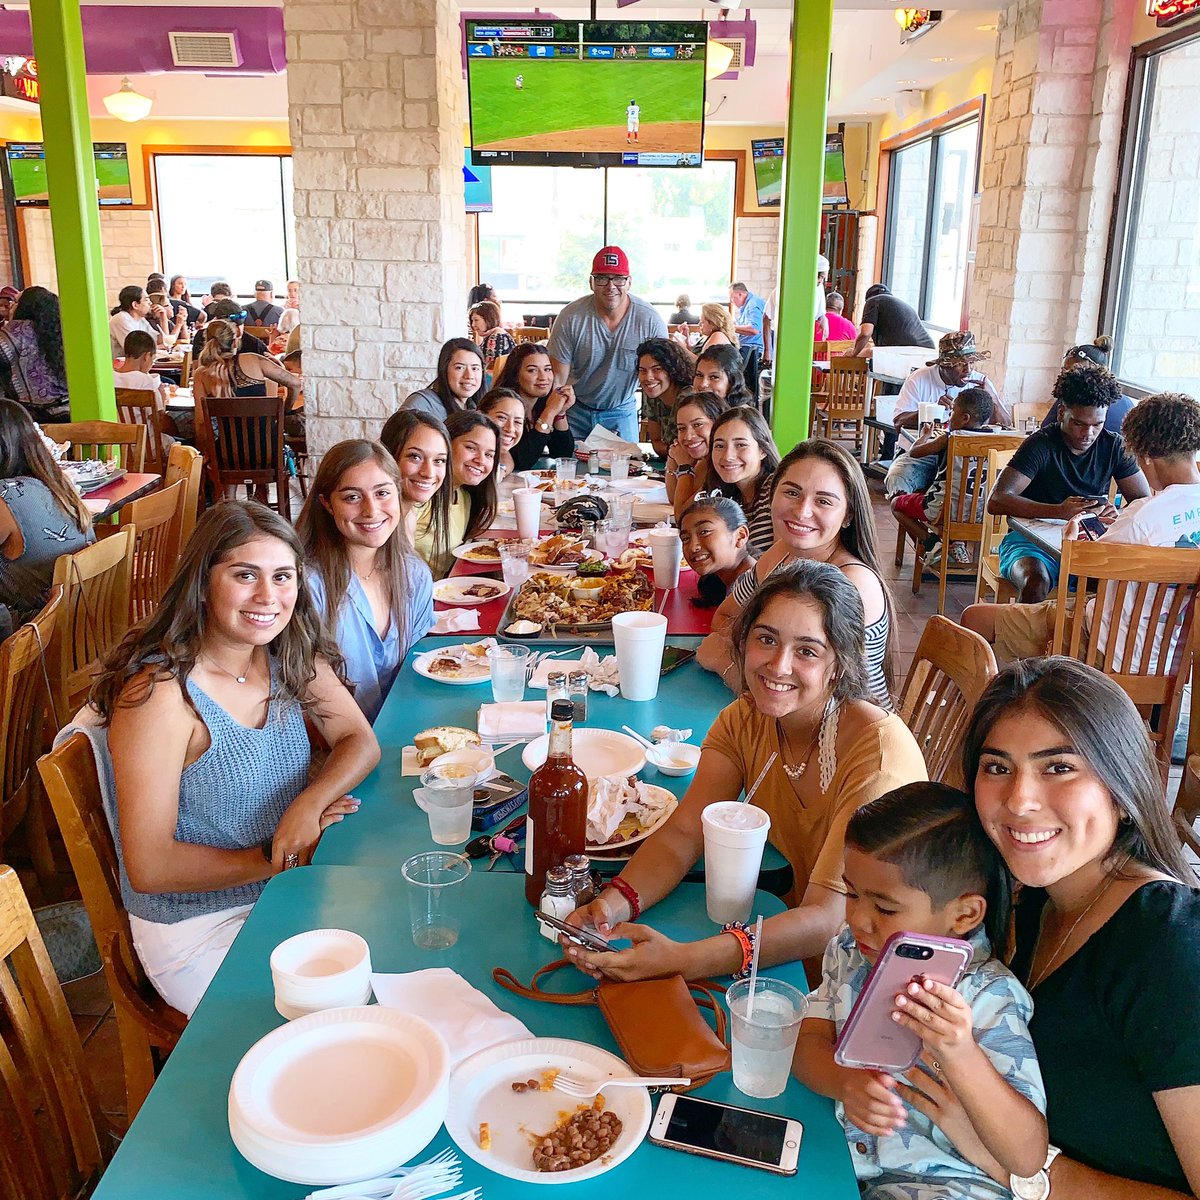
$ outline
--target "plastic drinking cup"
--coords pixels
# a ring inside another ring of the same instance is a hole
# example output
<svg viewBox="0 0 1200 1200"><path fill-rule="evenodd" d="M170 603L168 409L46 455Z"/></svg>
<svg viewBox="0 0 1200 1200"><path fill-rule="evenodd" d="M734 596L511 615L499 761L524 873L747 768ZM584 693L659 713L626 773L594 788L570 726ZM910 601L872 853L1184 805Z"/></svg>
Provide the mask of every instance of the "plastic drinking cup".
<svg viewBox="0 0 1200 1200"><path fill-rule="evenodd" d="M537 538L540 526L542 493L534 488L514 488L512 493L513 497L517 531L520 539L533 540Z"/></svg>
<svg viewBox="0 0 1200 1200"><path fill-rule="evenodd" d="M578 460L574 456L555 459L555 475L557 483L575 479L578 465Z"/></svg>
<svg viewBox="0 0 1200 1200"><path fill-rule="evenodd" d="M613 634L620 679L620 692L624 698L633 701L649 701L657 696L668 619L660 614L645 612L617 613L612 619Z"/></svg>
<svg viewBox="0 0 1200 1200"><path fill-rule="evenodd" d="M797 989L782 981L760 975L755 982L752 1007L749 979L739 980L727 988L726 999L731 1016L732 1067L734 1084L744 1095L755 1098L771 1098L783 1093L788 1080L799 1029L807 1009L807 997Z"/></svg>
<svg viewBox="0 0 1200 1200"><path fill-rule="evenodd" d="M471 864L465 855L442 852L428 852L411 857L403 863L402 871L409 897L411 928L414 945L424 949L444 949L454 946L459 936L463 903L464 884L471 872Z"/></svg>
<svg viewBox="0 0 1200 1200"><path fill-rule="evenodd" d="M629 469L630 455L626 452L616 451L612 453L610 468L610 479L614 482L627 480L629 476Z"/></svg>
<svg viewBox="0 0 1200 1200"><path fill-rule="evenodd" d="M682 550L680 534L676 528L656 528L649 531L648 539L652 553L655 588L672 589L678 587L682 558Z"/></svg>
<svg viewBox="0 0 1200 1200"><path fill-rule="evenodd" d="M706 906L710 920L720 923L749 920L760 870L762 857L771 823L769 815L757 806L736 801L719 801L706 806L702 813Z"/></svg>
<svg viewBox="0 0 1200 1200"><path fill-rule="evenodd" d="M458 845L470 838L473 810L474 780L438 766L429 768L420 777L422 787L414 790L414 798L417 804L428 815L432 840L439 845Z"/></svg>
<svg viewBox="0 0 1200 1200"><path fill-rule="evenodd" d="M516 590L527 580L530 574L529 554L534 544L532 540L520 538L503 540L498 543L504 582Z"/></svg>
<svg viewBox="0 0 1200 1200"><path fill-rule="evenodd" d="M529 646L511 645L496 645L487 651L491 674L493 697L496 703L522 701L524 695L529 659L531 652Z"/></svg>

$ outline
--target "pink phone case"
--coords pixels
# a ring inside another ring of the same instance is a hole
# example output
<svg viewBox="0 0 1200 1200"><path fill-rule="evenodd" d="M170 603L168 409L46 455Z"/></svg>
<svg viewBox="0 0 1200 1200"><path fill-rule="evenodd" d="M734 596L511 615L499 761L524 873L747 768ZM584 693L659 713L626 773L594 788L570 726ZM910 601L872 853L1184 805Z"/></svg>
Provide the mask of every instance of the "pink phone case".
<svg viewBox="0 0 1200 1200"><path fill-rule="evenodd" d="M956 938L904 933L896 933L886 942L835 1044L834 1061L843 1067L879 1069L890 1072L902 1072L911 1068L920 1056L922 1045L919 1037L893 1020L894 999L914 978L927 977L956 988L971 961L973 949L968 942ZM906 947L906 956L899 955L901 947Z"/></svg>

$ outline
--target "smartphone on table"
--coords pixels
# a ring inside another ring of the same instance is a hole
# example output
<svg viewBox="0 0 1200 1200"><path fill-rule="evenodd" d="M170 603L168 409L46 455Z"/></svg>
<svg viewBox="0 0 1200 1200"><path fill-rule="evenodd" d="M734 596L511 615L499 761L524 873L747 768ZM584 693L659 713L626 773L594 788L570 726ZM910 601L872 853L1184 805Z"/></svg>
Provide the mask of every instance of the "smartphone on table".
<svg viewBox="0 0 1200 1200"><path fill-rule="evenodd" d="M895 996L905 991L911 982L929 978L956 989L969 965L973 951L970 944L962 939L900 932L891 936L885 944L835 1044L834 1059L837 1064L849 1068L877 1069L891 1073L901 1073L911 1068L920 1056L923 1046L919 1036L892 1019Z"/></svg>
<svg viewBox="0 0 1200 1200"><path fill-rule="evenodd" d="M694 649L669 645L664 648L660 674L664 676L697 656Z"/></svg>
<svg viewBox="0 0 1200 1200"><path fill-rule="evenodd" d="M781 1175L796 1175L803 1125L794 1119L674 1093L667 1093L661 1096L649 1133L649 1140L656 1145L759 1169Z"/></svg>

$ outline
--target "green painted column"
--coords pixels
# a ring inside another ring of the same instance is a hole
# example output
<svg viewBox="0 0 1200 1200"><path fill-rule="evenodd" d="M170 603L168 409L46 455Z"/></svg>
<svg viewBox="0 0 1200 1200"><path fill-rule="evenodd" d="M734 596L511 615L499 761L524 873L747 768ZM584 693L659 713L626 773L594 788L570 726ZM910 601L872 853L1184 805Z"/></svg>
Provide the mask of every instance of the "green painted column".
<svg viewBox="0 0 1200 1200"><path fill-rule="evenodd" d="M793 0L790 85L786 140L773 409L773 430L777 444L784 453L807 435L809 418L816 273L821 218L828 83L834 0Z"/></svg>
<svg viewBox="0 0 1200 1200"><path fill-rule="evenodd" d="M83 38L79 0L37 0L31 7L32 32L40 82L41 118L45 150L50 207L72 418L116 420L116 409L107 320L108 316L98 217L97 190L86 89Z"/></svg>

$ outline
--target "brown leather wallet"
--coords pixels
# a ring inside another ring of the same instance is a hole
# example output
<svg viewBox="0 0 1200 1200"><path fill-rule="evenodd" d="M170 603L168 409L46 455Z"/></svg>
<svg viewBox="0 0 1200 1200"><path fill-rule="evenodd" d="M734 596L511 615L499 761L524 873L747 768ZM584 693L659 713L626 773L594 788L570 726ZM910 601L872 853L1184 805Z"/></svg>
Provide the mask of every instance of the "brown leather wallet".
<svg viewBox="0 0 1200 1200"><path fill-rule="evenodd" d="M726 1044L726 1014L718 998L722 989L711 980L686 982L680 974L664 978L629 982L604 981L583 993L557 993L545 991L538 983L547 975L572 964L564 958L539 969L527 988L504 968L493 969L493 978L500 986L526 998L561 1004L598 1005L627 1064L639 1075L690 1078L692 1084L675 1090L685 1091L701 1086L730 1066L730 1054ZM715 1014L715 1033L700 1011L705 1008Z"/></svg>

